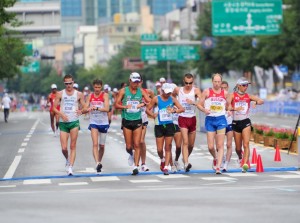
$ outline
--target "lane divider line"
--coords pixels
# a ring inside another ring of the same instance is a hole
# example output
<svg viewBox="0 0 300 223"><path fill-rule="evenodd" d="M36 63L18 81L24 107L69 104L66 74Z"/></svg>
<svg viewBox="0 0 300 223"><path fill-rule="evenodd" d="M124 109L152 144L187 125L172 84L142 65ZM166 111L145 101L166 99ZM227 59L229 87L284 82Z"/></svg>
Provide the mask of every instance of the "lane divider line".
<svg viewBox="0 0 300 223"><path fill-rule="evenodd" d="M17 157L16 155L12 163L9 168L4 177L4 179L7 179L12 178L19 164L22 157L23 156L18 155Z"/></svg>

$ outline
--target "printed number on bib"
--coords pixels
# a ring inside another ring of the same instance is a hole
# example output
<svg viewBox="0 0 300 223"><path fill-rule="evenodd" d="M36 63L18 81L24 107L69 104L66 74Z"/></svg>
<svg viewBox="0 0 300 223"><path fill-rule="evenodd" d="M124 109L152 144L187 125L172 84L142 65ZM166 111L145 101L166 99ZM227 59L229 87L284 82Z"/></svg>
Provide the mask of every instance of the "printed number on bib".
<svg viewBox="0 0 300 223"><path fill-rule="evenodd" d="M173 119L172 114L167 112L167 111L166 107L165 109L159 110L159 113L160 121L172 121Z"/></svg>
<svg viewBox="0 0 300 223"><path fill-rule="evenodd" d="M140 111L140 109L136 107L139 105L139 101L127 101L127 105L131 105L131 108L126 110L128 111L126 112L131 113L136 113Z"/></svg>

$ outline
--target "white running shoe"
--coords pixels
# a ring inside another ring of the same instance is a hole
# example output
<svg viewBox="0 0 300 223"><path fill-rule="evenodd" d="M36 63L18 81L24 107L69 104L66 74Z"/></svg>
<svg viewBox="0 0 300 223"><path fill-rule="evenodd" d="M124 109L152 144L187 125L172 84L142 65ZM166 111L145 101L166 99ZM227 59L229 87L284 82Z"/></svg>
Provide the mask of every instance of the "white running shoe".
<svg viewBox="0 0 300 223"><path fill-rule="evenodd" d="M133 165L134 161L134 153L131 155L129 155L128 160L128 165L131 166Z"/></svg>
<svg viewBox="0 0 300 223"><path fill-rule="evenodd" d="M181 167L179 161L174 161L174 164L177 170L177 171L181 171L182 168Z"/></svg>
<svg viewBox="0 0 300 223"><path fill-rule="evenodd" d="M174 164L171 168L171 172L174 173L176 173L178 171L176 166Z"/></svg>
<svg viewBox="0 0 300 223"><path fill-rule="evenodd" d="M147 164L143 164L141 167L141 169L144 173L145 172L149 171L149 168L145 165Z"/></svg>
<svg viewBox="0 0 300 223"><path fill-rule="evenodd" d="M72 176L73 175L73 171L71 166L69 166L68 171L68 176Z"/></svg>

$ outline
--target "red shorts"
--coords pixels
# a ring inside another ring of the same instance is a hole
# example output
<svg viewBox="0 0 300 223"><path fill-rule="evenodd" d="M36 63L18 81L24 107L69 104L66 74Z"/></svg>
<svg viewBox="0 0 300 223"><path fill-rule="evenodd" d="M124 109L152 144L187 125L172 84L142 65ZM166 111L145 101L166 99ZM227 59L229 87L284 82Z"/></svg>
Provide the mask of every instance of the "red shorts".
<svg viewBox="0 0 300 223"><path fill-rule="evenodd" d="M181 129L182 128L188 129L188 132L192 132L196 131L196 116L192 117L185 117L179 116L178 119L178 125Z"/></svg>

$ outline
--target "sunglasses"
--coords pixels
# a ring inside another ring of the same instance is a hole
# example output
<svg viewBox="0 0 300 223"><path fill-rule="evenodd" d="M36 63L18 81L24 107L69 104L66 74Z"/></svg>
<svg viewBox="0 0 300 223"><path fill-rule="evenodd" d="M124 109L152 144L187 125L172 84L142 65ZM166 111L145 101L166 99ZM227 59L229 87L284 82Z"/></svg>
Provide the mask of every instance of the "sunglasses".
<svg viewBox="0 0 300 223"><path fill-rule="evenodd" d="M248 84L243 84L240 86L247 87L248 87Z"/></svg>
<svg viewBox="0 0 300 223"><path fill-rule="evenodd" d="M192 82L183 82L187 85L192 85L194 83Z"/></svg>
<svg viewBox="0 0 300 223"><path fill-rule="evenodd" d="M64 82L65 85L72 85L74 83L72 82Z"/></svg>

